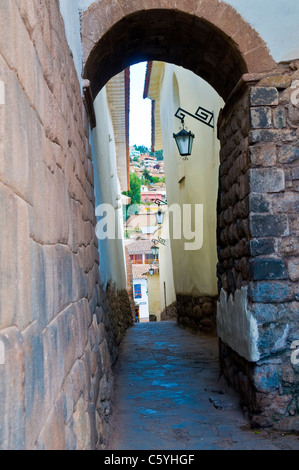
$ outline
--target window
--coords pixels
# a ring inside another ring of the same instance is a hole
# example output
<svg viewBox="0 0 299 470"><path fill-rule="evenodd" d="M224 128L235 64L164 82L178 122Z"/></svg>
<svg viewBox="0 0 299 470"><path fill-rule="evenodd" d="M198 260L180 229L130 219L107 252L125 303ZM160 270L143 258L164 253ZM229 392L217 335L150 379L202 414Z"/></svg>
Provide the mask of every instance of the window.
<svg viewBox="0 0 299 470"><path fill-rule="evenodd" d="M143 264L143 261L142 254L134 254L136 255L131 255L131 259L133 264Z"/></svg>
<svg viewBox="0 0 299 470"><path fill-rule="evenodd" d="M141 284L135 284L134 287L134 295L135 299L142 298L141 288Z"/></svg>
<svg viewBox="0 0 299 470"><path fill-rule="evenodd" d="M154 262L155 258L156 257L152 254L146 254L145 257L145 264L152 264Z"/></svg>

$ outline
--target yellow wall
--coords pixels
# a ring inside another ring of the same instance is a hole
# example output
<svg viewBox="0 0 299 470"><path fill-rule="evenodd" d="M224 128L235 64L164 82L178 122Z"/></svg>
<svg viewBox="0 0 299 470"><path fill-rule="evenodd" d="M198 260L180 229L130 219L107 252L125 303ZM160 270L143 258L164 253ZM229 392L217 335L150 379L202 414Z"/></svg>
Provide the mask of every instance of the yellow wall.
<svg viewBox="0 0 299 470"><path fill-rule="evenodd" d="M172 133L177 133L181 125L180 120L173 116L179 106L194 114L199 106L203 107L214 112L216 125L220 108L224 105L219 96L207 83L191 72L175 65L154 62L153 67L157 67L160 73L160 80L156 79L153 87L149 89L149 97L159 101L159 109L161 120L161 132L164 152L166 185L168 205L177 204L182 208L183 204L203 204L203 245L201 249L194 251L186 251L184 239L175 240L171 239L171 245L174 285L176 294L190 294L194 296L207 295L217 295L217 289L216 266L217 262L216 239L216 209L218 186L219 142L215 131L191 117L186 117L185 124L195 135L192 155L186 162L180 157ZM170 237L172 238L172 224L170 219Z"/></svg>
<svg viewBox="0 0 299 470"><path fill-rule="evenodd" d="M152 314L157 316L157 321L160 321L161 317L160 300L160 283L159 274L154 274L153 276L149 276L147 277L148 283L148 290L149 308L149 312L150 316Z"/></svg>
<svg viewBox="0 0 299 470"><path fill-rule="evenodd" d="M160 301L161 311L165 310L165 301L167 306L171 305L172 303L176 301L176 296L174 284L173 268L171 247L169 239L169 221L168 212L167 209L164 213L164 220L161 232L160 234L161 238L166 240L165 246L162 244L159 245L159 262L160 284Z"/></svg>

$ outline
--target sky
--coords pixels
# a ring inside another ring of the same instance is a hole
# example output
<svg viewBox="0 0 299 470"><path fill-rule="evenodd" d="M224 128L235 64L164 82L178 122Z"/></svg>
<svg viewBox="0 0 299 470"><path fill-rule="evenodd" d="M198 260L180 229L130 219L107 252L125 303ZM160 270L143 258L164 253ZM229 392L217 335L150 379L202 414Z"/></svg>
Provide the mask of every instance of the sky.
<svg viewBox="0 0 299 470"><path fill-rule="evenodd" d="M146 68L147 62L142 62L131 67L131 76L130 105L130 145L143 145L151 149L151 100L143 98L145 80Z"/></svg>

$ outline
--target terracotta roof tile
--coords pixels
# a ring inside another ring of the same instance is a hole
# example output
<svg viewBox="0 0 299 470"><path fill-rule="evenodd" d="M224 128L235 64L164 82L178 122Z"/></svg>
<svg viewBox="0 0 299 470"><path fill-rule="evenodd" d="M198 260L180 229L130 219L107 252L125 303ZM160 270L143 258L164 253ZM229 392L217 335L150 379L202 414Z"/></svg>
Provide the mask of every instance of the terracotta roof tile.
<svg viewBox="0 0 299 470"><path fill-rule="evenodd" d="M133 279L138 279L145 278L147 277L146 272L147 274L150 268L150 265L134 265L133 263L132 268Z"/></svg>
<svg viewBox="0 0 299 470"><path fill-rule="evenodd" d="M138 240L127 245L127 249L129 254L135 254L139 253L150 254L152 253L151 248L153 244L151 240Z"/></svg>

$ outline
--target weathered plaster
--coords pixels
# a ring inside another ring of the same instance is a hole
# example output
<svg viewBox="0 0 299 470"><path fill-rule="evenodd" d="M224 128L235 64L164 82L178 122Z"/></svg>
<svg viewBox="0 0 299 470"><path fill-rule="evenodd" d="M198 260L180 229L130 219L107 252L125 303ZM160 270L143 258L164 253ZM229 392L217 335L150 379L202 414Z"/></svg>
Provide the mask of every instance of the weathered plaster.
<svg viewBox="0 0 299 470"><path fill-rule="evenodd" d="M228 297L224 289L221 290L220 297L217 307L217 328L218 334L223 341L224 342L240 355L251 362L255 362L259 360L260 356L257 345L258 341L258 329L256 320L247 308L247 287L242 287L241 289L236 291L234 296L231 295Z"/></svg>

